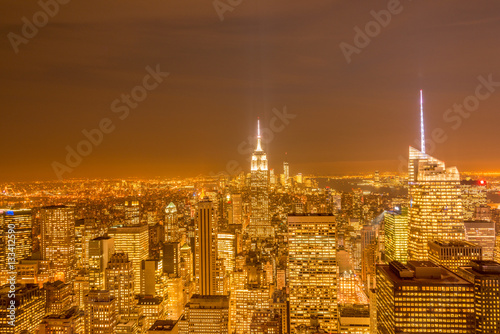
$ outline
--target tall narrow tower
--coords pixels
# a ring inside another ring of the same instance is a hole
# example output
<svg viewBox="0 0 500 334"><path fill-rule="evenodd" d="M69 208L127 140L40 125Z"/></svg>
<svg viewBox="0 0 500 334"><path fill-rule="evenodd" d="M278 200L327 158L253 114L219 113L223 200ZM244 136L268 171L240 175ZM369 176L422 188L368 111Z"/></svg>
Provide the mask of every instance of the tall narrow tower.
<svg viewBox="0 0 500 334"><path fill-rule="evenodd" d="M260 238L272 237L273 231L270 223L269 210L269 180L268 163L266 154L262 148L260 128L260 122L258 119L257 138L257 145L251 159L251 173L250 186L251 208L250 223L248 227L248 232L250 236Z"/></svg>
<svg viewBox="0 0 500 334"><path fill-rule="evenodd" d="M409 230L408 251L409 259L423 261L428 259L428 242L433 240L440 239L448 240L453 239L464 239L463 214L460 185L460 176L457 167L446 168L445 163L425 153L425 145L422 90L420 96L421 132L421 151L410 146L409 150L408 181L408 191L410 203L409 212Z"/></svg>
<svg viewBox="0 0 500 334"><path fill-rule="evenodd" d="M199 295L215 295L215 254L213 246L213 228L212 224L213 204L206 196L198 205L198 230L199 274Z"/></svg>

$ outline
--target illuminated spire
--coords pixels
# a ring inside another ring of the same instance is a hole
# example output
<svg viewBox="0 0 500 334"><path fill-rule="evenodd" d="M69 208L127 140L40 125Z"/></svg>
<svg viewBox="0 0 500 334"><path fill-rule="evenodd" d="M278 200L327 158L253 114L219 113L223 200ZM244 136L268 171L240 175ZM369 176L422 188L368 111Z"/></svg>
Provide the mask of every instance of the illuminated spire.
<svg viewBox="0 0 500 334"><path fill-rule="evenodd" d="M258 117L258 121L257 138L257 146L256 151L261 152L263 151L261 145L261 141L260 124L260 120Z"/></svg>
<svg viewBox="0 0 500 334"><path fill-rule="evenodd" d="M421 152L425 154L425 137L424 126L423 107L423 92L424 91L420 90L420 109L421 127Z"/></svg>

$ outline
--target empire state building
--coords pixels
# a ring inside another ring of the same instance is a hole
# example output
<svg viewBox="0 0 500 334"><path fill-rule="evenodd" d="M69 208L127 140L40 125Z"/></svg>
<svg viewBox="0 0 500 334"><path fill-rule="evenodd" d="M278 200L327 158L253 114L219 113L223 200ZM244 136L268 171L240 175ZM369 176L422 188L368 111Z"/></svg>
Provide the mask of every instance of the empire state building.
<svg viewBox="0 0 500 334"><path fill-rule="evenodd" d="M252 155L251 162L250 190L251 208L250 223L248 227L248 233L251 237L264 238L272 237L274 233L270 223L269 210L269 179L268 162L266 154L262 148L260 128L260 122L258 119L257 140L257 145L255 150Z"/></svg>

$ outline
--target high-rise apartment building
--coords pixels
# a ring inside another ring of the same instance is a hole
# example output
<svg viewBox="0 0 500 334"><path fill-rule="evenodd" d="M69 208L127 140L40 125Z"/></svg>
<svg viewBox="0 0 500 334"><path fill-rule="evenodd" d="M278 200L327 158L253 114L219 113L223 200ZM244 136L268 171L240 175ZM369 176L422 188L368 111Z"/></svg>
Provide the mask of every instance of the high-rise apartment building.
<svg viewBox="0 0 500 334"><path fill-rule="evenodd" d="M464 279L445 268L436 265L429 261L408 261L407 265L394 261L387 265L377 265L377 325L379 334L414 333L459 333L470 334L474 333L474 298L473 285Z"/></svg>
<svg viewBox="0 0 500 334"><path fill-rule="evenodd" d="M257 144L256 148L252 155L251 162L250 185L250 222L248 228L248 234L253 237L262 238L272 237L274 234L270 221L269 206L269 176L267 155L262 148L260 128L260 121L258 121Z"/></svg>
<svg viewBox="0 0 500 334"><path fill-rule="evenodd" d="M398 261L406 264L408 255L408 210L405 208L400 211L389 211L384 213L384 241L385 255L387 259L387 262L394 261Z"/></svg>
<svg viewBox="0 0 500 334"><path fill-rule="evenodd" d="M459 267L458 274L473 284L475 301L474 305L476 330L475 333L480 334L496 334L500 333L500 263L489 261L472 261L471 266Z"/></svg>
<svg viewBox="0 0 500 334"><path fill-rule="evenodd" d="M288 260L290 299L290 322L291 330L300 325L309 325L311 316L317 317L320 324L326 331L333 332L337 331L337 291L338 269L336 258L336 225L335 218L330 214L305 214L301 215L288 215L289 256Z"/></svg>
<svg viewBox="0 0 500 334"><path fill-rule="evenodd" d="M141 284L141 265L142 261L147 259L149 253L148 225L138 225L136 226L114 226L108 229L108 234L114 238L115 250L117 252L123 252L127 254L129 259L132 263L135 278L134 283L134 294L140 294Z"/></svg>
<svg viewBox="0 0 500 334"><path fill-rule="evenodd" d="M442 240L429 241L429 260L438 265L443 266L456 273L459 266L468 266L472 260L482 260L482 247L466 241L458 240L450 240L446 241Z"/></svg>
<svg viewBox="0 0 500 334"><path fill-rule="evenodd" d="M41 219L41 251L43 260L51 261L56 272L56 276L66 282L71 281L75 268L76 261L75 252L75 223L74 208L63 205L58 206L48 206L42 207L40 211Z"/></svg>

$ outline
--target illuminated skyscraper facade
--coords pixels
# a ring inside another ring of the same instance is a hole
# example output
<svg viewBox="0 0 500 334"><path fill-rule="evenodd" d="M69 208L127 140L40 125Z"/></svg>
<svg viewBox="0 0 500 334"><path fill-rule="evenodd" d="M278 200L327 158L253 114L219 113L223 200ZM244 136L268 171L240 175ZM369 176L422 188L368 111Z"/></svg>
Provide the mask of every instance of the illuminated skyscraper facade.
<svg viewBox="0 0 500 334"><path fill-rule="evenodd" d="M399 211L384 212L384 242L385 254L387 258L387 262L394 261L398 261L403 263L407 263L408 251L408 212L405 207L403 210Z"/></svg>
<svg viewBox="0 0 500 334"><path fill-rule="evenodd" d="M57 277L67 282L72 279L74 269L76 264L75 249L75 223L74 208L67 206L61 205L59 206L50 206L42 207L40 212L41 216L41 229L42 235L41 246L42 258L47 261L51 261L56 272Z"/></svg>
<svg viewBox="0 0 500 334"><path fill-rule="evenodd" d="M114 239L108 236L101 236L93 239L89 241L89 263L88 267L89 281L89 285L90 289L102 290L106 289L105 282L105 270L107 266L108 262L115 250Z"/></svg>
<svg viewBox="0 0 500 334"><path fill-rule="evenodd" d="M465 221L464 224L466 240L482 247L483 260L494 260L494 255L496 235L496 231L495 222L489 221L473 220L475 221Z"/></svg>
<svg viewBox="0 0 500 334"><path fill-rule="evenodd" d="M134 306L134 274L132 264L128 259L128 255L122 252L119 252L112 255L107 265L106 272L106 290L110 291L110 296L116 299L116 308L117 314L130 314L132 309Z"/></svg>
<svg viewBox="0 0 500 334"><path fill-rule="evenodd" d="M126 200L124 204L124 225L129 226L139 225L140 223L140 205L139 201L134 199L129 199L131 200Z"/></svg>
<svg viewBox="0 0 500 334"><path fill-rule="evenodd" d="M8 262L6 258L8 251L9 242L5 232L9 229L13 229L15 232L15 247L13 247L15 256L15 264L17 264L23 259L29 258L32 254L32 214L31 210L25 209L20 210L0 210L0 230L1 228L0 237L4 240L0 240L0 270L6 270L5 265Z"/></svg>
<svg viewBox="0 0 500 334"><path fill-rule="evenodd" d="M482 260L482 247L466 241L456 240L450 240L446 241L437 239L439 240L429 241L429 260L436 264L443 266L456 273L459 266L468 266L471 260Z"/></svg>
<svg viewBox="0 0 500 334"><path fill-rule="evenodd" d="M85 310L85 334L115 334L117 322L116 299L112 297L109 291L101 290L91 290L86 297Z"/></svg>
<svg viewBox="0 0 500 334"><path fill-rule="evenodd" d="M477 334L496 334L500 333L500 263L489 261L472 261L470 266L462 267L458 269L458 274L474 285L476 331Z"/></svg>
<svg viewBox="0 0 500 334"><path fill-rule="evenodd" d="M136 294L140 294L141 284L141 261L147 259L149 251L148 225L141 225L139 226L117 226L111 227L108 231L109 235L114 238L115 250L117 252L122 252L127 253L129 260L132 262L135 280L134 281L134 289Z"/></svg>
<svg viewBox="0 0 500 334"><path fill-rule="evenodd" d="M409 239L408 246L410 260L428 260L428 242L437 239L449 240L453 239L464 240L463 215L460 186L460 176L456 167L446 168L445 163L434 158L410 146L409 153L409 169L408 190L410 203L409 212Z"/></svg>
<svg viewBox="0 0 500 334"><path fill-rule="evenodd" d="M165 242L171 242L178 241L178 232L179 228L177 208L173 202L170 202L165 209L165 219L164 223L165 231Z"/></svg>
<svg viewBox="0 0 500 334"><path fill-rule="evenodd" d="M198 203L198 232L199 254L199 295L214 295L216 290L215 269L216 269L215 265L216 255L214 251L213 238L214 240L213 231L213 207L212 202L206 198Z"/></svg>
<svg viewBox="0 0 500 334"><path fill-rule="evenodd" d="M415 333L441 333L448 334L457 333L470 334L474 333L474 298L473 285L454 273L429 261L408 261L407 266L395 261L387 265L377 265L377 320L378 334Z"/></svg>
<svg viewBox="0 0 500 334"><path fill-rule="evenodd" d="M268 162L266 154L262 148L260 129L260 121L258 121L257 146L252 156L251 161L250 186L250 195L251 199L250 206L251 211L250 216L250 222L248 228L248 234L253 237L262 238L272 237L274 233L270 223L269 206L269 179Z"/></svg>
<svg viewBox="0 0 500 334"><path fill-rule="evenodd" d="M15 286L5 285L0 288L0 333L18 334L23 333L35 333L42 319L45 315L45 305L46 301L44 291L34 284L16 284ZM11 319L7 316L11 314L9 308L13 299L15 302L15 312L14 326L8 323Z"/></svg>
<svg viewBox="0 0 500 334"><path fill-rule="evenodd" d="M321 327L329 332L337 332L337 292L338 270L336 255L337 242L336 237L336 223L333 215L323 214L305 214L301 215L288 215L289 250L288 264L289 274L290 304L290 325L292 330L300 325L310 325L311 316L317 316Z"/></svg>
<svg viewBox="0 0 500 334"><path fill-rule="evenodd" d="M232 333L229 312L229 300L228 296L212 295L193 295L189 302L186 304L183 317L179 321L179 334L227 334Z"/></svg>

